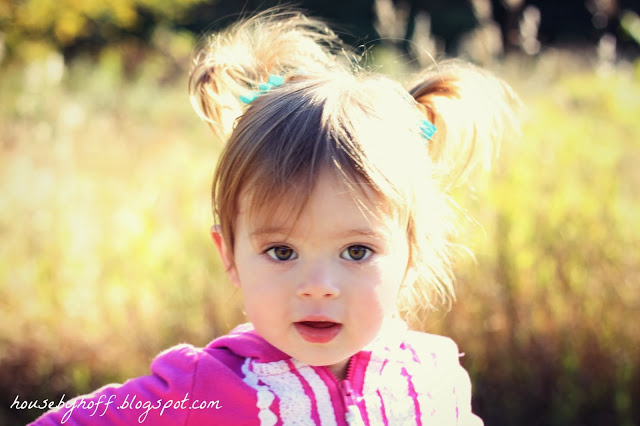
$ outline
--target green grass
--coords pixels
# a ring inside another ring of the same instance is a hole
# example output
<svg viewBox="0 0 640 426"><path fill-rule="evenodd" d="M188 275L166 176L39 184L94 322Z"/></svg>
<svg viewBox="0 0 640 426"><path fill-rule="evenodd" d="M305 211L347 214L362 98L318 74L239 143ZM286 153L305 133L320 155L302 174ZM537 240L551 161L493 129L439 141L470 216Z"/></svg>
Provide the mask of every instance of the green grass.
<svg viewBox="0 0 640 426"><path fill-rule="evenodd" d="M5 69L0 76L0 238L0 424L21 424L40 414L7 409L16 396L44 399L85 392L106 383L148 373L149 361L162 349L184 341L201 346L241 322L240 295L226 280L208 234L211 223L209 187L220 145L190 109L185 78L167 83L152 62L127 80L120 77L120 66L108 57L97 67L78 61L57 81L54 60L50 77L41 67ZM477 262L462 262L458 269L458 300L450 314L434 313L418 323L419 327L453 336L467 355L462 360L473 375L477 410L488 424L639 424L640 338L635 322L640 304L640 119L640 73L627 66L602 75L574 58L548 54L537 60L505 62L499 70L520 91L525 105L522 141L506 145L491 177L478 183L473 191L458 198L481 226L468 227L465 241L476 254Z"/></svg>

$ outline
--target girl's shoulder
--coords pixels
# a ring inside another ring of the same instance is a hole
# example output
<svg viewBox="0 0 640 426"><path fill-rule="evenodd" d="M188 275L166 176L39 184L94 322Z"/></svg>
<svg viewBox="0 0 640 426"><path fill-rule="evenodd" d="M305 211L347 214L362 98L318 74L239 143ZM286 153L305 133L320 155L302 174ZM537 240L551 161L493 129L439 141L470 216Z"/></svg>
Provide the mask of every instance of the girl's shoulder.
<svg viewBox="0 0 640 426"><path fill-rule="evenodd" d="M392 357L406 358L418 364L453 363L457 364L460 356L457 345L451 338L439 335L416 331L408 329L407 325L402 321L397 320L390 323L383 331L378 348L382 347L384 351L377 351L375 345L373 352Z"/></svg>
<svg viewBox="0 0 640 426"><path fill-rule="evenodd" d="M438 359L453 359L457 360L460 356L457 344L449 337L421 332L415 331L408 331L406 335L404 344L411 347L421 358Z"/></svg>
<svg viewBox="0 0 640 426"><path fill-rule="evenodd" d="M448 374L460 368L460 357L462 356L459 352L457 344L449 337L415 331L406 331L399 346L396 346L397 350L390 349L387 353L389 360L393 360L400 363L405 366L425 372L440 372L437 374Z"/></svg>
<svg viewBox="0 0 640 426"><path fill-rule="evenodd" d="M247 353L261 353L265 356L274 356L273 351L248 327L240 327L227 335L217 338L203 348L188 344L179 344L160 353L151 363L149 375L129 379L125 383L107 385L89 394L76 397L44 414L32 424L39 426L62 424L77 425L87 424L102 425L124 425L145 422L156 425L171 424L235 424L236 420L243 424L250 424L257 414L254 399L242 381L241 369Z"/></svg>
<svg viewBox="0 0 640 426"><path fill-rule="evenodd" d="M378 352L379 356L374 352L366 369L364 390L367 395L372 394L367 388L372 389L374 395L382 395L385 405L395 409L408 401L414 400L406 410L411 413L414 406L419 407L422 414L422 423L439 424L482 425L481 420L471 412L471 383L467 373L460 363L460 355L456 343L448 337L414 331L406 331L396 336L397 341L390 340L390 344L385 351Z"/></svg>
<svg viewBox="0 0 640 426"><path fill-rule="evenodd" d="M150 367L151 374L130 379L121 384L109 384L100 388L89 394L78 396L70 400L61 402L35 421L32 425L43 426L64 424L71 425L123 425L147 422L156 425L171 425L187 424L192 411L200 408L201 401L210 401L209 405L204 405L209 413L215 412L218 402L208 394L200 392L196 401L195 397L196 372L204 354L202 350L190 345L182 344L166 350L155 358Z"/></svg>

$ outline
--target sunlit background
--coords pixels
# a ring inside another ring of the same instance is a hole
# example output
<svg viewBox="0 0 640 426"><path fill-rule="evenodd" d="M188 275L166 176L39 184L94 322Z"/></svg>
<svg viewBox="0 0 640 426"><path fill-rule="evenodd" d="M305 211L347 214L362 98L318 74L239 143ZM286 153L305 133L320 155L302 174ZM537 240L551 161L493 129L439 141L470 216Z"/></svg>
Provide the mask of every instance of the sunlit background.
<svg viewBox="0 0 640 426"><path fill-rule="evenodd" d="M202 32L220 27L242 13L271 5L270 1L137 0L21 0L0 3L0 425L20 425L35 419L42 411L10 408L14 400L57 400L148 373L150 361L160 351L183 341L202 346L244 320L238 292L227 282L208 234L211 224L209 188L220 145L190 109L186 83L192 49ZM457 302L450 312L435 312L412 320L416 328L453 337L458 342L474 384L474 409L490 425L640 425L640 7L635 0L539 1L516 0L424 1L359 0L350 2L309 0L300 5L326 18L379 69L402 81L417 69L447 55L459 55L487 67L506 79L522 96L523 137L504 146L494 171L457 195L458 202L479 224L465 223L460 240L474 251L475 259L461 258L457 267Z"/></svg>

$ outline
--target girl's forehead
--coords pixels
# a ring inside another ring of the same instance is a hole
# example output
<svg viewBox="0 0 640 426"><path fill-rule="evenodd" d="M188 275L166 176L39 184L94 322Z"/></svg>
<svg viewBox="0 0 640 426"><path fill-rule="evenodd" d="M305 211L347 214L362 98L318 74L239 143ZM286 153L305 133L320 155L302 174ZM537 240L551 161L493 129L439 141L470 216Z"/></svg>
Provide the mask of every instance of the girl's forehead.
<svg viewBox="0 0 640 426"><path fill-rule="evenodd" d="M250 232L257 230L272 230L292 232L297 226L306 226L314 224L332 225L336 227L344 226L364 232L373 228L382 229L397 228L397 215L393 215L381 196L377 195L367 184L352 185L345 182L333 173L323 172L315 182L314 187L301 190L292 187L290 191L279 191L274 194L267 194L256 189L244 191L239 199L238 214Z"/></svg>

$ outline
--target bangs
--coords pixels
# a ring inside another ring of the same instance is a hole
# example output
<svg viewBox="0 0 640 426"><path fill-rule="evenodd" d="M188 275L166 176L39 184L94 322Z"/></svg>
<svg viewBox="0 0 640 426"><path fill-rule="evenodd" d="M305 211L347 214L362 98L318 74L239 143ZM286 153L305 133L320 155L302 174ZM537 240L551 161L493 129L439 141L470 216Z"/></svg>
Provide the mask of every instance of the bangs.
<svg viewBox="0 0 640 426"><path fill-rule="evenodd" d="M312 99L300 108L291 109L289 114L285 114L282 121L263 136L262 149L256 151L256 157L244 187L243 205L250 220L261 225L274 222L295 223L310 197L318 181L322 176L329 175L344 185L344 189L349 192L360 208L371 212L371 206L383 204L377 202L379 196L363 172L362 161L357 151L349 152L346 128L334 118L342 116L327 114L326 99Z"/></svg>

